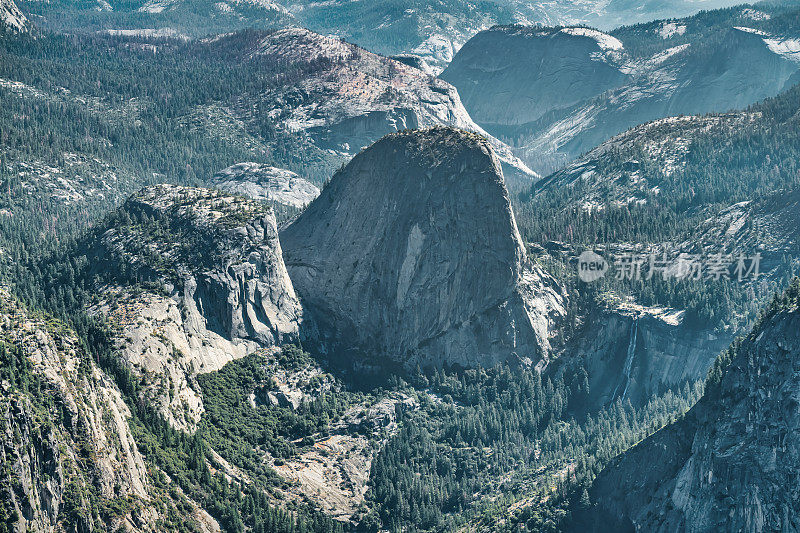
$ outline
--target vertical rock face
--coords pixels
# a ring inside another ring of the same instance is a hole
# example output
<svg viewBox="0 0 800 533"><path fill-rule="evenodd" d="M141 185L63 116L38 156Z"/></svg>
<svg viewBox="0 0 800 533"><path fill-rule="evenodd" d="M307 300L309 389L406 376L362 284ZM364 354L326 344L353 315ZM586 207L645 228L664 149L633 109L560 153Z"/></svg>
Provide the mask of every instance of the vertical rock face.
<svg viewBox="0 0 800 533"><path fill-rule="evenodd" d="M552 110L566 108L613 88L620 86L627 77L622 71L622 44L612 36L586 28L541 29L517 26L493 28L479 33L463 46L454 60L442 74L442 78L457 86L463 102L476 122L487 127L521 125L533 122Z"/></svg>
<svg viewBox="0 0 800 533"><path fill-rule="evenodd" d="M258 350L297 341L302 312L282 259L275 218L270 209L259 203L206 189L162 185L148 188L133 196L122 209L117 220L93 246L90 255L98 273L125 272L127 276L112 280L105 288L104 303L95 310L108 316L120 326L119 349L133 371L147 377L146 396L177 427L191 431L203 412L199 391L193 375L218 370L228 362ZM144 280L163 289L135 290L136 280Z"/></svg>
<svg viewBox="0 0 800 533"><path fill-rule="evenodd" d="M794 531L799 519L797 474L800 463L800 378L798 372L800 365L800 282L795 281L793 287L773 304L762 321L740 346L735 346L720 360L700 401L682 420L660 431L622 456L599 476L593 488L599 520L616 519L639 531ZM729 359L728 368L721 369Z"/></svg>
<svg viewBox="0 0 800 533"><path fill-rule="evenodd" d="M0 33L4 30L8 30L15 33L21 33L27 31L29 27L28 21L26 18L20 11L13 0L0 0Z"/></svg>
<svg viewBox="0 0 800 533"><path fill-rule="evenodd" d="M677 115L721 112L750 105L795 85L798 74L796 55L799 28L796 23L778 24L767 15L754 21L749 7L742 7L686 18L619 28L609 33L581 27L552 28L499 26L478 33L462 47L440 77L457 88L468 113L484 130L508 143L516 155L537 172L547 174L608 139L644 122ZM780 8L774 8L773 19L781 21Z"/></svg>
<svg viewBox="0 0 800 533"><path fill-rule="evenodd" d="M120 502L122 512L108 516L105 525L109 530L155 531L154 523L173 505L166 497L156 504L151 497L153 491L148 469L138 449L128 424L130 413L118 389L83 350L75 334L63 326L28 313L4 289L0 289L0 361L4 370L0 388L0 462L0 515L18 531L96 531L100 529L96 520L97 499ZM220 530L211 517L194 507L198 525L204 531Z"/></svg>
<svg viewBox="0 0 800 533"><path fill-rule="evenodd" d="M562 297L556 282L537 269L529 268L504 184L500 164L489 143L479 136L449 128L390 135L364 151L334 177L318 199L281 235L286 264L298 293L312 312L322 333L335 343L356 347L369 356L382 356L405 364L437 365L456 362L465 366L490 365L514 356L539 360L547 355L550 320L564 311Z"/></svg>
<svg viewBox="0 0 800 533"><path fill-rule="evenodd" d="M146 226L129 226L121 232L113 230L103 237L108 248L120 251L120 259L159 270L159 277L166 283L173 281L185 298L193 299L192 305L202 314L208 328L231 340L254 341L263 347L292 341L297 336L299 308L290 279L283 263L275 219L271 210L257 203L203 189L162 185L145 189L130 199L126 207L132 213L138 212L164 221L170 229L163 234L149 235ZM147 252L155 252L163 257L150 267ZM132 247L132 240L138 237L143 240Z"/></svg>
<svg viewBox="0 0 800 533"><path fill-rule="evenodd" d="M599 408L619 398L630 401L634 405L644 405L652 396L704 378L717 355L730 344L733 335L709 330L694 328L687 324L683 317L683 312L638 306L631 310L606 310L592 315L587 330L568 343L564 351L568 356L584 358L589 378L590 404Z"/></svg>

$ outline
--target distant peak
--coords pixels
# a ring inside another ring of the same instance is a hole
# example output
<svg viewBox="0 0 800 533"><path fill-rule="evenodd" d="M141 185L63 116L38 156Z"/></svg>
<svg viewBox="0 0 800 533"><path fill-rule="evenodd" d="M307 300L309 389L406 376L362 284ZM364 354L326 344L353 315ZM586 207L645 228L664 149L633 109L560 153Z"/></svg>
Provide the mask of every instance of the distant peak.
<svg viewBox="0 0 800 533"><path fill-rule="evenodd" d="M212 179L214 185L225 191L259 200L272 201L282 204L300 208L309 203L319 195L319 189L311 183L289 170L251 162L242 162L231 166L217 173Z"/></svg>

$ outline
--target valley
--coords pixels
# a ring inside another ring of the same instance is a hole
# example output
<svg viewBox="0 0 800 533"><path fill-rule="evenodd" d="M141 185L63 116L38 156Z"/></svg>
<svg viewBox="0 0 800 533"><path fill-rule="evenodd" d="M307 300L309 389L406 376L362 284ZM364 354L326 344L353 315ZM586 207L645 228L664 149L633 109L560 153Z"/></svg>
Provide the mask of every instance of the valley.
<svg viewBox="0 0 800 533"><path fill-rule="evenodd" d="M800 183L800 9L786 0L730 7L729 2L505 1L152 2L37 2L0 0L0 505L0 532L170 531L259 533L685 531L791 531L797 521L795 445Z"/></svg>

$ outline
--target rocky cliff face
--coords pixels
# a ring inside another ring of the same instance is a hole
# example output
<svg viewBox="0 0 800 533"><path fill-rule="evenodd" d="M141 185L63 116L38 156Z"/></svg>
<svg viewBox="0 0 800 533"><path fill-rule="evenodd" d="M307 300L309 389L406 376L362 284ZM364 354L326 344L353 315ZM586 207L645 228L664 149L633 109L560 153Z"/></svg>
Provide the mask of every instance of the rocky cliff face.
<svg viewBox="0 0 800 533"><path fill-rule="evenodd" d="M309 141L326 153L332 151L345 161L386 134L402 130L440 126L449 126L485 133L470 117L462 105L459 95L453 86L409 65L367 51L334 37L324 36L302 29L295 28L260 34L248 41L240 36L221 37L208 42L206 46L211 50L225 50L238 46L237 54L258 68L261 63L300 73L287 78L287 82L259 96L255 102L248 100L236 113L244 121L260 119L253 109L268 109L270 120L288 134L306 136ZM529 182L537 176L514 156L504 143L491 139L509 174L522 181Z"/></svg>
<svg viewBox="0 0 800 533"><path fill-rule="evenodd" d="M0 453L3 470L0 474L0 514L20 531L95 531L118 527L132 531L156 531L156 522L172 504L166 498L155 504L149 473L128 426L129 411L116 387L83 350L75 335L63 326L29 314L4 290L0 290L0 348L6 378L0 384L0 438L3 442ZM207 531L219 530L214 520L192 504L198 528ZM95 498L103 499L108 505L101 511ZM111 512L115 505L120 511Z"/></svg>
<svg viewBox="0 0 800 533"><path fill-rule="evenodd" d="M503 182L502 170L489 142L475 134L449 129L435 129L390 135L357 156L348 166L336 174L324 191L281 236L286 264L299 294L314 316L322 332L336 344L353 346L372 357L385 357L407 365L476 364L490 365L514 357L538 361L547 358L552 321L563 313L563 297L556 282L537 268L528 264Z"/></svg>
<svg viewBox="0 0 800 533"><path fill-rule="evenodd" d="M94 311L107 315L119 326L118 345L122 356L134 371L147 380L146 396L175 426L191 430L202 415L202 402L193 375L218 370L226 363L261 348L268 348L297 340L302 313L282 259L275 220L271 210L258 203L211 190L168 186L154 186L134 195L120 211L119 222L103 234L89 256L97 262L97 272L126 272L128 277L115 279L103 288L104 298ZM135 287L134 280L147 280L145 292Z"/></svg>
<svg viewBox="0 0 800 533"><path fill-rule="evenodd" d="M800 359L800 311L798 307L800 284L796 281L793 287L768 310L765 318L741 344L732 348L712 373L703 398L682 420L662 430L620 457L598 477L592 489L599 514L618 519L629 527L641 531L791 531L797 522L796 487L797 468L800 463L800 444L797 437L800 420L797 409L799 384L797 370Z"/></svg>
<svg viewBox="0 0 800 533"><path fill-rule="evenodd" d="M725 111L746 106L790 87L798 76L797 46L800 27L774 22L769 13L754 18L752 9L742 8L675 20L654 22L604 33L584 28L543 29L514 26L493 28L477 35L461 49L441 77L457 87L471 116L487 131L509 143L516 154L538 172L547 173L603 141L638 124L668 116Z"/></svg>
<svg viewBox="0 0 800 533"><path fill-rule="evenodd" d="M652 397L704 378L717 355L729 345L733 335L729 333L697 329L685 323L683 311L628 305L630 306L593 312L587 319L587 331L576 336L565 348L566 355L584 358L589 379L590 405L594 408L599 408L618 399L627 400L634 405L643 405Z"/></svg>
<svg viewBox="0 0 800 533"><path fill-rule="evenodd" d="M259 200L279 203L301 209L319 195L319 189L293 172L287 170L248 162L235 164L221 171L214 176L211 181L213 185L225 191Z"/></svg>
<svg viewBox="0 0 800 533"><path fill-rule="evenodd" d="M27 31L28 27L28 21L12 0L0 0L0 31L6 29L16 33Z"/></svg>
<svg viewBox="0 0 800 533"><path fill-rule="evenodd" d="M500 126L518 126L533 122L554 109L566 108L622 84L627 77L622 68L624 56L622 43L610 35L585 28L538 29L516 26L485 30L466 43L449 67L442 73L442 78L455 84L473 119L490 129Z"/></svg>
<svg viewBox="0 0 800 533"><path fill-rule="evenodd" d="M729 306L723 291L711 298L717 315L714 321L703 319L687 301L663 296L653 299L638 292L639 300L685 310L686 315L671 313L676 320L667 323L642 306L620 306L606 299L610 311L589 316L586 330L565 351L587 356L594 405L602 405L611 400L618 383L631 383L629 398L635 404L665 387L703 378L707 367L733 337L748 332L759 310L775 291L786 286L798 265L798 192L790 162L796 159L798 145L793 139L798 124L796 88L743 111L712 115L671 117L640 125L607 141L563 169L537 183L526 211L547 220L549 215L564 217L545 231L553 239L571 240L573 234L592 233L598 227L610 228L610 233L597 232L597 239L619 240L601 246L600 254L609 257L638 253L690 257L696 253L710 259L718 255L735 267L739 258L760 255L758 280L745 275L740 283L731 267L732 282L725 290L734 295ZM652 225L635 236L623 235L627 225L609 220L622 211L642 218L633 227ZM636 347L627 359L634 318L639 317ZM522 219L520 228L534 240L540 236ZM651 224L652 216L673 218L669 222ZM689 290L693 295L715 287L707 285ZM578 246L565 254L576 258L584 248ZM549 250L559 250L558 243L549 243Z"/></svg>

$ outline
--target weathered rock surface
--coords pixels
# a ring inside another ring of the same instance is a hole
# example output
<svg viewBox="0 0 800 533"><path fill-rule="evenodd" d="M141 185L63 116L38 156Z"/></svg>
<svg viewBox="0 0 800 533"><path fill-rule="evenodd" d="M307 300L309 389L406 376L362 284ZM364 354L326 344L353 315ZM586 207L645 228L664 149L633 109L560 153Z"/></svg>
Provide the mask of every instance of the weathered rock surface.
<svg viewBox="0 0 800 533"><path fill-rule="evenodd" d="M477 135L449 128L389 135L359 155L332 179L320 196L281 235L284 257L295 287L325 337L338 345L356 348L372 358L387 358L408 365L491 365L513 357L539 361L547 358L552 324L563 314L563 295L555 280L527 261L503 181L502 170L489 142Z"/></svg>
<svg viewBox="0 0 800 533"><path fill-rule="evenodd" d="M233 165L219 172L212 178L211 183L220 189L231 193L248 197L258 200L269 201L300 208L308 204L319 195L319 188L290 171L250 162L245 162Z"/></svg>
<svg viewBox="0 0 800 533"><path fill-rule="evenodd" d="M451 126L481 133L485 133L469 116L453 86L407 64L377 55L334 37L320 35L298 27L279 31L258 33L246 40L240 35L218 37L204 44L211 50L238 48L237 55L257 68L262 64L299 73L286 79L286 83L235 106L237 116L246 122L262 119L256 113L256 108L269 110L269 119L282 132L296 136L303 136L316 147L345 161L386 134L403 130L439 126ZM538 177L501 142L492 138L492 142L510 178L529 183Z"/></svg>
<svg viewBox="0 0 800 533"><path fill-rule="evenodd" d="M202 402L193 375L218 370L228 362L258 350L297 340L302 313L282 259L275 219L270 209L256 202L210 190L165 185L148 188L133 196L122 208L122 222L104 233L92 253L98 264L98 271L132 273L128 280L118 280L105 288L104 301L95 311L108 315L121 329L117 342L121 355L135 372L146 378L148 399L177 427L192 430L202 413ZM146 279L164 290L133 290L131 279Z"/></svg>
<svg viewBox="0 0 800 533"><path fill-rule="evenodd" d="M630 305L629 306L595 311L587 319L586 331L575 337L564 349L565 354L584 359L589 380L590 404L591 408L600 408L618 399L629 400L634 406L643 405L652 397L704 378L718 354L730 344L734 334L694 328L684 320L684 311Z"/></svg>
<svg viewBox="0 0 800 533"><path fill-rule="evenodd" d="M768 310L766 317L740 345L732 348L728 367L713 373L704 395L683 419L665 428L621 456L598 477L592 491L602 523L613 517L629 528L641 531L790 531L796 529L798 514L797 474L800 457L798 402L800 383L797 370L800 363L800 313L798 309L799 283L794 286Z"/></svg>
<svg viewBox="0 0 800 533"><path fill-rule="evenodd" d="M16 5L13 0L0 0L0 32L6 29L16 33L27 31L29 24L27 19L22 13Z"/></svg>
<svg viewBox="0 0 800 533"><path fill-rule="evenodd" d="M4 290L0 290L0 343L5 353L14 352L22 359L16 363L16 379L24 377L28 384L27 390L7 381L0 383L0 437L0 461L4 466L0 479L5 520L10 518L16 531L63 531L72 528L81 531L100 530L90 511L96 503L89 500L94 495L108 502L115 501L128 509L121 514L109 517L105 526L112 530L119 527L129 531L157 531L156 521L167 508L168 500L154 501L148 470L128 426L129 411L113 381L97 368L88 354L84 353L76 336L63 326L29 314ZM204 531L220 530L212 518L192 503L198 528ZM26 377L22 365L23 359L29 365L30 375Z"/></svg>
<svg viewBox="0 0 800 533"><path fill-rule="evenodd" d="M495 28L479 33L462 48L454 61L442 74L443 79L456 83L462 99L469 108L472 118L481 125L521 125L535 121L555 108L568 107L622 84L626 77L621 68L623 57L623 44L610 35L585 28L540 29L513 26L502 28Z"/></svg>

